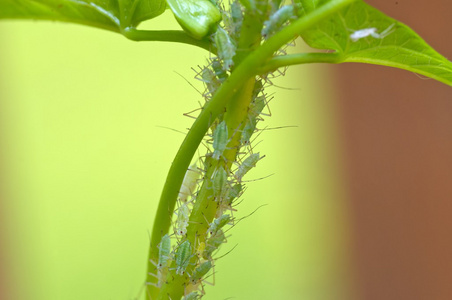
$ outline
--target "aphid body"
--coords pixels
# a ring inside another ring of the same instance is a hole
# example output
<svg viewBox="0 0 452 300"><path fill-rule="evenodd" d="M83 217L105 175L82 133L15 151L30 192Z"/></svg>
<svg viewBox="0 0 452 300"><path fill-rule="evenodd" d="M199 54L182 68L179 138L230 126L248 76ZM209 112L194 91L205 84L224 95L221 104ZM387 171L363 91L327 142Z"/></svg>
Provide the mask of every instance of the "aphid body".
<svg viewBox="0 0 452 300"><path fill-rule="evenodd" d="M242 190L242 185L240 184L236 184L230 188L229 191L229 192L225 200L225 204L229 206L232 205L233 200L237 198L240 194Z"/></svg>
<svg viewBox="0 0 452 300"><path fill-rule="evenodd" d="M224 82L228 77L228 75L221 64L221 62L217 60L214 60L212 63L212 68L220 83Z"/></svg>
<svg viewBox="0 0 452 300"><path fill-rule="evenodd" d="M367 28L355 31L351 34L350 35L350 39L354 42L355 42L363 38L365 38L371 36L374 38L378 39L382 39L391 33L392 33L392 29L395 24L391 24L387 29L380 33L377 32L377 28L371 27L372 28Z"/></svg>
<svg viewBox="0 0 452 300"><path fill-rule="evenodd" d="M216 234L218 230L222 229L222 228L232 220L231 216L227 214L223 214L225 215L222 215L218 218L214 219L210 226L208 230L208 233L212 236Z"/></svg>
<svg viewBox="0 0 452 300"><path fill-rule="evenodd" d="M223 68L225 71L230 70L233 65L233 58L235 54L236 48L235 44L226 31L222 28L218 26L217 30L214 37L215 44L217 48L218 55L223 61Z"/></svg>
<svg viewBox="0 0 452 300"><path fill-rule="evenodd" d="M194 285L201 281L204 276L209 272L212 267L212 264L210 260L208 260L202 263L197 267L195 269L190 277L190 280Z"/></svg>
<svg viewBox="0 0 452 300"><path fill-rule="evenodd" d="M224 198L225 198L228 190L228 183L227 179L228 175L223 166L219 166L217 170L213 173L212 180L213 194L216 200L219 202Z"/></svg>
<svg viewBox="0 0 452 300"><path fill-rule="evenodd" d="M220 229L213 235L207 239L206 248L203 254L203 258L206 259L211 259L211 256L214 251L217 250L220 245L224 242L226 238L225 238L223 230Z"/></svg>
<svg viewBox="0 0 452 300"><path fill-rule="evenodd" d="M213 134L213 144L214 152L212 157L217 160L218 160L225 150L228 143L228 129L226 124L224 120L221 123L217 125Z"/></svg>
<svg viewBox="0 0 452 300"><path fill-rule="evenodd" d="M192 251L190 243L188 240L187 240L180 244L177 250L175 259L176 265L176 274L181 275L185 273L186 268L187 268L191 257Z"/></svg>
<svg viewBox="0 0 452 300"><path fill-rule="evenodd" d="M168 271L167 266L168 268L168 263L171 258L171 240L167 233L164 237L163 235L161 242L158 246L159 252L159 257L157 267L157 276L158 282L156 286L161 287L166 279Z"/></svg>
<svg viewBox="0 0 452 300"><path fill-rule="evenodd" d="M253 168L260 159L261 158L259 154L260 153L254 153L247 157L239 167L235 174L235 176L239 182L241 181L243 177L249 170Z"/></svg>
<svg viewBox="0 0 452 300"><path fill-rule="evenodd" d="M198 246L196 252L197 257L200 258L202 257L202 253L204 252L206 246L204 242L200 242Z"/></svg>
<svg viewBox="0 0 452 300"><path fill-rule="evenodd" d="M197 180L198 180L201 174L199 170L198 171L196 165L192 165L187 169L181 188L179 192L179 198L182 202L186 202L188 197L193 195L196 189Z"/></svg>
<svg viewBox="0 0 452 300"><path fill-rule="evenodd" d="M163 236L161 241L158 247L159 248L159 252L158 269L162 269L168 265L168 260L170 259L171 245L171 240L168 234L167 234Z"/></svg>
<svg viewBox="0 0 452 300"><path fill-rule="evenodd" d="M206 68L203 69L201 75L202 80L205 84L207 88L207 89L211 95L215 93L216 90L220 87L221 83L214 73L211 69L206 67Z"/></svg>
<svg viewBox="0 0 452 300"><path fill-rule="evenodd" d="M241 138L241 143L244 145L248 144L252 135L255 131L258 120L258 116L260 115L266 104L265 97L263 96L259 96L261 97L256 97L254 101L250 104L249 111L249 115L248 120L245 125L242 131Z"/></svg>
<svg viewBox="0 0 452 300"><path fill-rule="evenodd" d="M177 217L175 226L174 230L175 230L176 235L180 235L182 236L186 234L187 230L188 222L190 214L190 210L187 203L182 203L182 205L178 208L177 213Z"/></svg>
<svg viewBox="0 0 452 300"><path fill-rule="evenodd" d="M264 26L261 33L264 38L266 38L270 36L280 29L287 21L295 16L295 7L292 5L285 5L280 8L274 13L270 16L268 20L264 22Z"/></svg>

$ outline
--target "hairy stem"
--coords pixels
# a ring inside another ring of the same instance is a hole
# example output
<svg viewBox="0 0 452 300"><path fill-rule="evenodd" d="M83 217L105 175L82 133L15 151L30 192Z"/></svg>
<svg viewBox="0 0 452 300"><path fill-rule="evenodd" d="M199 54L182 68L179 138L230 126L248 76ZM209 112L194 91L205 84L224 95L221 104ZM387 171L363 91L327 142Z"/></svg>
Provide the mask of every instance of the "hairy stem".
<svg viewBox="0 0 452 300"><path fill-rule="evenodd" d="M184 140L170 168L162 193L153 226L149 255L149 259L155 261L157 260L158 252L157 246L162 236L168 232L171 225L171 217L173 214L178 194L186 171L199 145L212 122L224 109L231 98L245 83L256 75L259 68L267 62L278 49L298 36L300 32L307 29L323 19L328 17L356 0L339 0L332 1L305 15L270 38L261 46L244 58L243 62L239 64L232 74L222 85L217 91L213 97L206 105L194 123ZM151 296L155 297L159 289L151 287ZM151 272L155 268L149 260L148 266L148 272ZM148 282L155 282L155 278L148 274L147 279ZM165 293L163 297L168 297Z"/></svg>

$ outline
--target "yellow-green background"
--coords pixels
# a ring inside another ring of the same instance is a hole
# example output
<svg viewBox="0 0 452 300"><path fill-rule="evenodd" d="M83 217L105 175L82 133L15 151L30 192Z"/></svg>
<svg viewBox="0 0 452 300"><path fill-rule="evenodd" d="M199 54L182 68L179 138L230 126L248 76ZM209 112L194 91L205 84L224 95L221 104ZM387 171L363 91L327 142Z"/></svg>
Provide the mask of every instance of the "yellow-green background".
<svg viewBox="0 0 452 300"><path fill-rule="evenodd" d="M193 79L194 73L190 68L206 64L207 52L188 45L129 41L114 33L72 24L26 21L2 21L0 25L0 138L1 151L4 237L3 250L9 263L2 267L16 299L49 300L134 299L144 279L150 231L159 195L170 164L184 135L158 126L185 131L193 121L182 114L198 107L201 97L177 72L201 89L201 83ZM263 132L256 150L267 156L248 176L248 180L275 173L270 178L250 183L236 216L244 216L263 204L268 204L235 227L222 253L238 244L234 251L216 263L215 287L206 286L206 299L291 299L324 300L353 299L353 273L350 266L350 238L344 184L341 178L340 145L333 89L324 68L317 66L292 67L284 79L273 80L275 84L299 90L273 89L276 98L269 104L273 115L260 125L271 127L293 125L298 127ZM178 27L167 13L146 25L152 28Z"/></svg>

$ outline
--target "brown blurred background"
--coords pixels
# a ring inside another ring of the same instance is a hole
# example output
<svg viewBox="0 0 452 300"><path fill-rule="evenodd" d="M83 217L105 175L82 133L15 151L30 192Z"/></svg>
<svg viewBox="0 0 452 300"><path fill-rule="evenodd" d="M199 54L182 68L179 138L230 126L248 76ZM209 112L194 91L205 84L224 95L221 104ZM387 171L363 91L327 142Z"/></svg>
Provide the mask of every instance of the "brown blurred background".
<svg viewBox="0 0 452 300"><path fill-rule="evenodd" d="M409 72L384 67L359 64L332 66L339 95L350 195L350 202L354 239L354 258L357 269L357 284L362 299L369 300L416 299L441 300L452 299L452 89L445 85ZM410 26L439 52L450 59L452 55L452 35L450 30L452 22L452 1L444 0L427 1L423 0L370 0L366 2Z"/></svg>

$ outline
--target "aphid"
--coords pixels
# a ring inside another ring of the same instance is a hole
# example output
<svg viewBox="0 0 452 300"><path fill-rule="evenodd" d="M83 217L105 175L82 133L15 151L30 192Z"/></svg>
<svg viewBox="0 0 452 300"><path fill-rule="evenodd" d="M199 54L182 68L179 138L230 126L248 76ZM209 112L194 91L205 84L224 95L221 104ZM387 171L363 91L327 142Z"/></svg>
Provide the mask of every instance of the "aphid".
<svg viewBox="0 0 452 300"><path fill-rule="evenodd" d="M213 235L207 239L206 245L206 249L204 250L203 257L205 259L210 259L213 252L218 249L218 248L225 240L226 239L222 230L221 229L217 231L215 235Z"/></svg>
<svg viewBox="0 0 452 300"><path fill-rule="evenodd" d="M225 200L225 204L228 206L232 205L233 200L237 198L240 194L242 190L242 184L236 184L230 188L229 191L229 192Z"/></svg>
<svg viewBox="0 0 452 300"><path fill-rule="evenodd" d="M202 280L202 276L203 277L209 272L212 267L212 264L210 260L208 260L202 263L197 267L195 269L190 277L190 280L193 285L197 284L198 282Z"/></svg>
<svg viewBox="0 0 452 300"><path fill-rule="evenodd" d="M182 202L186 202L188 196L192 196L194 194L196 187L197 181L199 178L201 174L199 170L197 169L196 165L192 165L187 169L181 188L179 192L179 198Z"/></svg>
<svg viewBox="0 0 452 300"><path fill-rule="evenodd" d="M157 264L158 269L161 269L167 266L168 266L168 260L170 259L171 245L171 240L168 234L167 234L163 236L161 241L158 247L159 251L159 255L158 266Z"/></svg>
<svg viewBox="0 0 452 300"><path fill-rule="evenodd" d="M190 214L190 210L187 203L182 203L182 205L178 208L177 213L177 217L174 230L176 235L179 235L184 236L187 232L188 221L189 219Z"/></svg>
<svg viewBox="0 0 452 300"><path fill-rule="evenodd" d="M210 226L208 230L208 233L212 236L216 234L218 230L222 229L222 228L232 220L231 216L227 214L221 216L218 218L214 219Z"/></svg>
<svg viewBox="0 0 452 300"><path fill-rule="evenodd" d="M248 120L245 125L242 131L241 138L241 145L245 145L249 144L250 139L256 128L256 127L258 120L258 116L260 115L266 104L265 97L263 96L259 96L261 97L256 97L254 101L250 104L249 111L249 115Z"/></svg>
<svg viewBox="0 0 452 300"><path fill-rule="evenodd" d="M208 0L167 0L166 2L173 13L176 19L183 29L195 38L197 39L201 39L205 37L221 19L221 14L218 8Z"/></svg>
<svg viewBox="0 0 452 300"><path fill-rule="evenodd" d="M242 179L242 178L251 168L255 167L256 164L260 159L259 153L254 153L247 157L239 167L235 174L235 176L240 183Z"/></svg>
<svg viewBox="0 0 452 300"><path fill-rule="evenodd" d="M182 300L195 300L199 299L199 296L198 292L194 291L196 292L192 292L182 298Z"/></svg>
<svg viewBox="0 0 452 300"><path fill-rule="evenodd" d="M228 141L228 129L226 124L224 120L221 123L217 125L213 134L213 144L214 152L212 158L218 160L223 153L226 148Z"/></svg>
<svg viewBox="0 0 452 300"><path fill-rule="evenodd" d="M216 200L220 202L222 200L221 199L225 198L228 188L228 183L227 179L228 175L223 166L219 166L214 173L212 177L212 180L213 194Z"/></svg>
<svg viewBox="0 0 452 300"><path fill-rule="evenodd" d="M206 246L204 242L201 242L201 244L200 242L196 251L196 254L198 258L201 258Z"/></svg>
<svg viewBox="0 0 452 300"><path fill-rule="evenodd" d="M384 38L393 32L392 28L394 27L395 23L393 23L381 33L377 33L377 28L371 27L373 28L368 28L355 31L351 34L350 35L350 39L354 42L366 37L371 36L374 38L378 39L382 39Z"/></svg>
<svg viewBox="0 0 452 300"><path fill-rule="evenodd" d="M221 83L212 70L206 67L206 68L203 69L201 75L202 80L205 84L210 94L214 94L216 90L220 87Z"/></svg>
<svg viewBox="0 0 452 300"><path fill-rule="evenodd" d="M226 196L227 197L222 198L219 206L216 213L217 218L220 218L226 210L236 211L236 210L232 208L232 202L233 202L235 198L239 197L240 194L242 190L242 185L240 184L236 184L233 186L228 188L228 192Z"/></svg>
<svg viewBox="0 0 452 300"><path fill-rule="evenodd" d="M214 37L215 44L217 48L218 55L223 61L223 69L228 72L233 65L233 58L235 54L236 47L233 41L225 30L219 26L218 27Z"/></svg>
<svg viewBox="0 0 452 300"><path fill-rule="evenodd" d="M187 268L191 257L192 251L190 243L188 240L187 240L180 244L176 253L175 261L176 263L176 274L181 275L185 273L186 268Z"/></svg>
<svg viewBox="0 0 452 300"><path fill-rule="evenodd" d="M215 59L212 63L212 68L215 74L219 80L220 82L224 82L228 77L228 75L225 70L224 72L223 66L222 66L220 61L216 60Z"/></svg>
<svg viewBox="0 0 452 300"><path fill-rule="evenodd" d="M292 18L295 17L295 7L292 5L285 5L280 8L274 13L270 16L268 20L264 22L264 26L261 32L262 36L265 38L267 38L273 34L277 31L280 30L283 25Z"/></svg>
<svg viewBox="0 0 452 300"><path fill-rule="evenodd" d="M162 286L166 278L168 270L167 268L168 264L169 259L170 261L171 244L171 240L167 233L165 236L163 236L161 241L158 247L159 249L159 258L157 268L157 277L158 281L157 286L160 287Z"/></svg>

